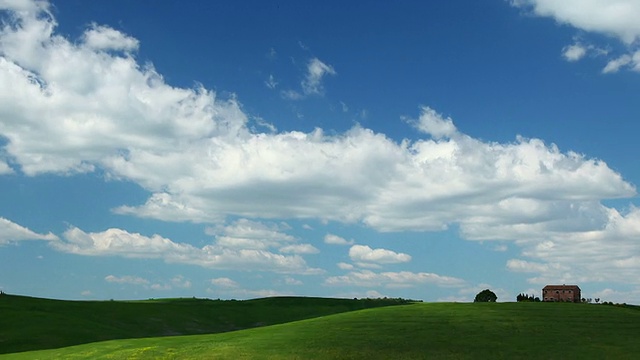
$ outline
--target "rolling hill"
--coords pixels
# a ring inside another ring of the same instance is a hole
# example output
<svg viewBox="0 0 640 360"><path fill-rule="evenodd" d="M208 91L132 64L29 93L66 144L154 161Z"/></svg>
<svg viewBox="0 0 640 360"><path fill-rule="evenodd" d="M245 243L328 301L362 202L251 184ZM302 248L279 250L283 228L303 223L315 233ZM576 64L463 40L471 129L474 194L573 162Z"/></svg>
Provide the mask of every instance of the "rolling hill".
<svg viewBox="0 0 640 360"><path fill-rule="evenodd" d="M360 309L406 303L408 301L397 299L341 299L302 297L275 297L241 301L186 298L136 301L63 301L5 294L0 296L0 354L54 348L106 340L134 338L217 333L282 323Z"/></svg>
<svg viewBox="0 0 640 360"><path fill-rule="evenodd" d="M249 308L274 309L266 304L287 304L286 308L298 309L296 316L305 316L313 312L317 317L284 323L284 312L274 311L272 320L279 324L217 334L159 337L105 341L64 348L0 355L0 359L438 359L521 358L527 359L580 358L632 359L640 353L640 308L632 306L620 306L562 303L416 303L321 315L319 309L334 306L343 309L349 304L355 309L356 300L305 298L274 298L249 301ZM163 302L182 304L182 300L164 300ZM144 305L158 305L153 301L135 304ZM315 309L301 310L305 305ZM250 317L246 314L242 317L248 322Z"/></svg>

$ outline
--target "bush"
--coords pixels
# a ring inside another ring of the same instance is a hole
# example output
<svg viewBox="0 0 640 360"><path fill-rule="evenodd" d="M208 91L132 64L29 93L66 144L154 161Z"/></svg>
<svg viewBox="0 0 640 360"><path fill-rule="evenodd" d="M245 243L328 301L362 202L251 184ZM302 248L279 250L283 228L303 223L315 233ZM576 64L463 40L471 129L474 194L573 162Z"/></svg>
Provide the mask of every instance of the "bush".
<svg viewBox="0 0 640 360"><path fill-rule="evenodd" d="M476 295L474 302L494 302L498 299L495 293L488 289L485 289Z"/></svg>

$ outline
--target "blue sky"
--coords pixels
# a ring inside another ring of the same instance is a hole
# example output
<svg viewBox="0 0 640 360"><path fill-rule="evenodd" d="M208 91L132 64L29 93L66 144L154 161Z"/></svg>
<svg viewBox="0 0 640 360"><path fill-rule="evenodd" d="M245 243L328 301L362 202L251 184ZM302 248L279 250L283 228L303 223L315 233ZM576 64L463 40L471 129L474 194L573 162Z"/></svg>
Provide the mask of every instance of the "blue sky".
<svg viewBox="0 0 640 360"><path fill-rule="evenodd" d="M640 181L637 153L640 76L640 4L634 0L555 1L545 0L414 2L211 2L62 1L0 0L0 273L0 289L11 293L67 299L130 299L187 296L240 299L277 295L414 298L429 301L471 301L477 292L490 287L505 302L522 292L538 295L544 284L579 284L585 297L640 304L640 217L636 186Z"/></svg>

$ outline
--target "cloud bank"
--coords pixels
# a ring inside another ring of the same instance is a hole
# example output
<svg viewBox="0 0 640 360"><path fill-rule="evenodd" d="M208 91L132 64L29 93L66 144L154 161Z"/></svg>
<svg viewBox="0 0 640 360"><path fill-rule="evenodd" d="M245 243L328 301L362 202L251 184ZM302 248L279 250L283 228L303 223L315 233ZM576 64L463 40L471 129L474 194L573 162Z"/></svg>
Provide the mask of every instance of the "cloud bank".
<svg viewBox="0 0 640 360"><path fill-rule="evenodd" d="M637 251L638 209L621 212L603 205L602 200L636 196L636 188L600 160L558 148L539 139L516 137L512 142L498 143L477 139L456 128L453 121L427 106L421 107L415 119L405 118L424 138L396 140L358 125L343 133L329 135L319 128L309 132L257 132L235 95L224 99L205 87L181 88L172 86L149 64L139 64L135 56L139 41L111 27L91 24L78 39L69 39L55 32L57 25L45 2L3 1L3 23L0 33L0 83L13 85L0 88L0 174L16 173L31 176L46 174L70 175L101 170L111 179L133 181L151 193L145 204L125 204L113 210L120 214L170 221L185 221L212 224L214 239L210 245L198 247L157 236L146 236L116 229L88 233L72 226L60 240L53 234L41 235L6 220L0 223L0 243L30 238L50 240L57 250L76 254L150 258L215 268L226 268L240 264L279 272L312 273L300 255L319 252L312 244L298 244L279 229L244 220L220 231L230 216L244 219L314 219L364 225L379 231L440 231L456 224L465 240L513 240L523 248L522 258L506 264L511 271L533 270L543 278L563 270L564 254L572 252L577 268L609 274L617 268L637 275L640 263L621 249ZM531 6L537 15L550 16L583 29L608 33L632 47L640 33L627 14L639 14L634 3L618 1L615 9L598 0L579 7L573 2L517 1L516 6ZM387 283L391 281L451 283L428 274L355 272L328 281L333 284ZM321 80L336 70L317 59L311 59L302 86L305 94L322 93ZM405 254L389 253L353 246L355 258L402 262ZM578 60L582 55L579 49L566 49L567 58ZM614 67L637 66L634 54ZM613 15L600 20L589 20L594 10ZM328 237L326 243L350 245L349 241ZM590 279L609 279L611 275L590 275ZM625 26L613 25L620 19ZM567 279L580 278L568 273Z"/></svg>
<svg viewBox="0 0 640 360"><path fill-rule="evenodd" d="M0 216L0 246L20 241L31 240L38 240L53 241L58 240L57 236L51 233L45 234L39 234L27 228L22 226Z"/></svg>
<svg viewBox="0 0 640 360"><path fill-rule="evenodd" d="M285 255L267 250L265 246L261 248L255 244L230 246L223 242L214 242L201 248L185 243L178 243L158 235L146 236L136 233L131 233L121 229L112 228L103 232L87 233L73 226L65 232L62 238L50 243L58 251L80 255L91 256L115 256L127 258L159 259L169 263L186 264L216 269L238 269L271 271L278 273L317 274L322 270L309 268L303 258L297 254L291 255Z"/></svg>

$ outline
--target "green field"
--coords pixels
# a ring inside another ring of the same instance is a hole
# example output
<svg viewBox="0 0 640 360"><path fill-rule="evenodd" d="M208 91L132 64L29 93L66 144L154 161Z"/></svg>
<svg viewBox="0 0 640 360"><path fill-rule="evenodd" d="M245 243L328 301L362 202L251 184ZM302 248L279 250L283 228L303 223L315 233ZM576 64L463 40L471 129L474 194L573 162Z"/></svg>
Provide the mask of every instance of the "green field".
<svg viewBox="0 0 640 360"><path fill-rule="evenodd" d="M1 359L295 359L420 359L535 358L543 359L566 358L581 358L634 359L640 354L640 310L636 307L623 307L603 305L556 303L417 303L408 305L374 308L325 316L282 324L216 334L119 340L94 343L58 349L2 355ZM301 303L303 298L287 298L292 304ZM320 303L335 299L314 299ZM274 301L268 299L256 301Z"/></svg>

